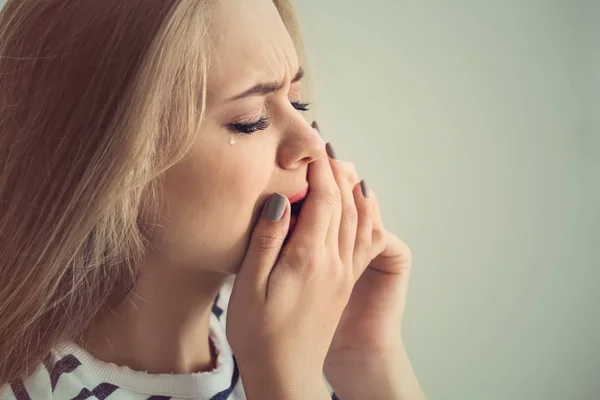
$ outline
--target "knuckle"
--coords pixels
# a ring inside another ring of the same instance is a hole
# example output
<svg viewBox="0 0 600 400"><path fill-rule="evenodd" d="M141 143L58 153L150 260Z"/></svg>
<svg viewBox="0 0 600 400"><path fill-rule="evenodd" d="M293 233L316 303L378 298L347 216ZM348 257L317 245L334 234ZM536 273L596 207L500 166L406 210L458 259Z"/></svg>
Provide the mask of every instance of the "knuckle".
<svg viewBox="0 0 600 400"><path fill-rule="evenodd" d="M285 259L287 264L293 265L297 265L303 260L303 256L306 252L303 246L299 244L294 244L287 246L283 249L281 257Z"/></svg>
<svg viewBox="0 0 600 400"><path fill-rule="evenodd" d="M373 257L371 257L371 247L368 246L364 244L357 248L357 250L354 255L354 260L353 258L354 263L353 266L363 268Z"/></svg>
<svg viewBox="0 0 600 400"><path fill-rule="evenodd" d="M332 171L335 177L338 178L346 177L347 173L345 165L345 162L343 161L336 160L335 162L331 163Z"/></svg>
<svg viewBox="0 0 600 400"><path fill-rule="evenodd" d="M357 237L355 246L357 249L361 249L365 247L369 247L372 245L373 241L373 237L372 232L367 229L362 229L357 232Z"/></svg>
<svg viewBox="0 0 600 400"><path fill-rule="evenodd" d="M311 274L315 271L320 269L323 259L321 252L313 246L299 244L299 245L286 248L285 256L287 264L299 270L306 271Z"/></svg>
<svg viewBox="0 0 600 400"><path fill-rule="evenodd" d="M308 249L303 252L304 254L303 258L304 258L306 267L309 268L315 268L319 266L321 262L322 258L320 254L321 253L316 250L312 249Z"/></svg>
<svg viewBox="0 0 600 400"><path fill-rule="evenodd" d="M331 189L327 191L324 191L320 196L320 202L321 202L325 205L331 207L333 207L339 204L341 200L341 195L339 189Z"/></svg>
<svg viewBox="0 0 600 400"><path fill-rule="evenodd" d="M357 206L357 212L363 220L368 221L366 220L371 219L373 218L373 214L371 209L372 208L365 204L364 204Z"/></svg>
<svg viewBox="0 0 600 400"><path fill-rule="evenodd" d="M313 249L313 250L304 251L304 255L301 256L303 260L302 265L302 270L306 276L311 277L317 274L322 269L323 259L319 251Z"/></svg>
<svg viewBox="0 0 600 400"><path fill-rule="evenodd" d="M347 167L348 173L353 180L358 180L358 174L354 163L350 162L347 162Z"/></svg>
<svg viewBox="0 0 600 400"><path fill-rule="evenodd" d="M373 243L382 244L384 241L384 236L385 238L384 232L380 229L374 229L372 235L372 241Z"/></svg>
<svg viewBox="0 0 600 400"><path fill-rule="evenodd" d="M339 281L344 281L347 274L348 270L351 265L347 265L349 261L342 257L336 252L331 254L330 258L330 262L331 269L335 278Z"/></svg>
<svg viewBox="0 0 600 400"><path fill-rule="evenodd" d="M356 208L352 205L346 205L345 207L344 205L342 212L346 221L352 224L356 224L358 221L358 212Z"/></svg>
<svg viewBox="0 0 600 400"><path fill-rule="evenodd" d="M336 289L338 295L344 296L348 296L351 294L354 283L354 279L353 275L349 272L351 269L340 268L336 268L336 272L335 276L333 280L335 284L334 285Z"/></svg>
<svg viewBox="0 0 600 400"><path fill-rule="evenodd" d="M412 265L413 255L413 253L411 249L408 245L405 244L404 246L403 253L404 259L407 263L408 265Z"/></svg>
<svg viewBox="0 0 600 400"><path fill-rule="evenodd" d="M341 168L339 169L343 170L346 175L350 175L356 172L356 171L355 167L353 163L349 161L339 161L338 164Z"/></svg>
<svg viewBox="0 0 600 400"><path fill-rule="evenodd" d="M343 279L344 269L343 265L339 257L330 256L328 259L328 269L330 277L329 279L332 283L339 282Z"/></svg>
<svg viewBox="0 0 600 400"><path fill-rule="evenodd" d="M404 251L402 254L397 260L398 264L397 264L400 268L401 273L407 276L411 274L413 266L412 254L409 249L406 253Z"/></svg>
<svg viewBox="0 0 600 400"><path fill-rule="evenodd" d="M282 246L284 239L282 235L274 233L267 233L259 236L257 242L257 246L259 250L264 251L269 251L280 248Z"/></svg>

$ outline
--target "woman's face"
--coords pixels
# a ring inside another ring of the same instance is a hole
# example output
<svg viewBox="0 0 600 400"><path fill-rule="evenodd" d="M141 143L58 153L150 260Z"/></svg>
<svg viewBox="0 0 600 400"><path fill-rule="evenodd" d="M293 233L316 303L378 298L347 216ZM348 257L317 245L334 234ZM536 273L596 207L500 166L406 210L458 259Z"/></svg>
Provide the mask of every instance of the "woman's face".
<svg viewBox="0 0 600 400"><path fill-rule="evenodd" d="M253 227L263 204L272 193L277 192L290 197L307 186L307 165L317 158L325 156L324 143L319 135L302 116L301 68L293 42L271 0L234 0L216 2L212 9L209 28L210 38L210 67L208 73L206 115L189 155L180 163L166 173L160 224L163 229L156 230L153 239L161 249L154 255L158 262L184 267L235 273L244 257Z"/></svg>

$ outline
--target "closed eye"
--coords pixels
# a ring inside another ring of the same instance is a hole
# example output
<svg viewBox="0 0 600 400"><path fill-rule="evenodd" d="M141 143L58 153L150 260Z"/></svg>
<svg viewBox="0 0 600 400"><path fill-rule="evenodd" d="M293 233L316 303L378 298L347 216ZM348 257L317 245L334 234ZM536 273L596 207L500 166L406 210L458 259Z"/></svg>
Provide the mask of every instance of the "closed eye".
<svg viewBox="0 0 600 400"><path fill-rule="evenodd" d="M243 134L251 134L255 132L260 131L267 129L270 125L269 118L265 116L254 122L248 123L233 123L229 125L230 129ZM296 110L304 112L309 110L310 103L295 102L291 102L291 104Z"/></svg>
<svg viewBox="0 0 600 400"><path fill-rule="evenodd" d="M250 123L236 123L230 124L230 128L240 133L247 134L251 134L257 131L264 130L268 128L270 124L268 117L261 117L260 119L254 122Z"/></svg>
<svg viewBox="0 0 600 400"><path fill-rule="evenodd" d="M292 105L296 110L301 111L308 111L309 109L310 103L292 102L291 103Z"/></svg>

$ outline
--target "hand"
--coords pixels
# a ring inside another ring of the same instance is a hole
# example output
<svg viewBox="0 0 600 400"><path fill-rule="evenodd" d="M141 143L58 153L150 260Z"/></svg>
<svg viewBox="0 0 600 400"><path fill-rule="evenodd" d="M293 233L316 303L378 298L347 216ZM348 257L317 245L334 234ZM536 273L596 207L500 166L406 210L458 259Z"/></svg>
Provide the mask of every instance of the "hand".
<svg viewBox="0 0 600 400"><path fill-rule="evenodd" d="M284 398L292 393L299 398L329 398L322 376L325 357L341 315L352 291L358 273L368 261L372 228L369 200L362 195L359 184L351 190L352 206L345 200L343 213L340 191L327 158L323 157L310 164L308 174L310 188L296 225L285 246L283 245L289 227L290 207L287 198L273 194L254 231L248 251L235 280L227 314L227 336L238 361L247 392L262 398Z"/></svg>
<svg viewBox="0 0 600 400"><path fill-rule="evenodd" d="M375 194L370 192L373 224L370 257L354 288L349 301L344 311L327 355L324 370L327 379L340 398L346 400L374 398L405 400L425 400L425 396L420 386L403 345L401 337L401 324L405 306L409 275L412 264L412 256L409 247L383 227L380 210ZM358 176L352 164L335 161L335 154L329 145L329 153L332 157L331 163L335 178L341 190L343 207L352 210L350 196L344 197L344 187L350 187L358 181Z"/></svg>
<svg viewBox="0 0 600 400"><path fill-rule="evenodd" d="M359 365L371 360L380 358L383 362L385 357L402 352L401 324L405 307L409 276L412 264L412 255L407 245L384 228L378 203L375 194L371 191L370 195L371 199L373 227L372 236L372 246L369 258L364 265L365 269L355 285L348 303L342 315L326 359L325 373L341 366L347 369L353 365ZM331 163L336 181L341 190L343 207L348 207L352 199L343 188L352 186L360 180L352 164L331 159Z"/></svg>

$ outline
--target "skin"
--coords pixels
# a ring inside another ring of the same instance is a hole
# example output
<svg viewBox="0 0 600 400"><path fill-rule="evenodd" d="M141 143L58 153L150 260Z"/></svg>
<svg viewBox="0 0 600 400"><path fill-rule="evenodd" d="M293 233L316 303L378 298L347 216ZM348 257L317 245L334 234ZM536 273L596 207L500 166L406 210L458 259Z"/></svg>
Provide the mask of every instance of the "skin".
<svg viewBox="0 0 600 400"><path fill-rule="evenodd" d="M212 370L215 365L215 355L208 340L209 324L212 303L225 279L238 271L248 250L252 233L266 199L275 192L290 196L306 187L309 164L327 157L323 140L291 103L302 100L299 82L292 82L300 66L293 43L271 0L235 0L215 3L210 19L211 67L208 73L208 93L206 115L189 156L166 173L164 191L166 195L159 209L160 219L152 237L157 250L148 254L133 292L112 312L99 319L86 342L91 353L102 360L153 373L185 373ZM350 399L359 394L372 395L380 390L378 398L424 399L401 342L401 326L412 260L409 247L384 228L375 196L371 191L372 244L366 265L355 266L355 285L327 353L324 372L341 398ZM357 192L358 175L351 164L329 159L329 166L342 193L342 212L354 209L348 202ZM271 123L268 128L250 135L232 133L230 124L253 122L267 114ZM284 83L280 90L264 95L255 95L235 100L230 99L259 83ZM397 381L399 374L407 378L402 387L381 384L382 377L388 376L387 382ZM229 144L233 134L236 145Z"/></svg>
<svg viewBox="0 0 600 400"><path fill-rule="evenodd" d="M206 115L194 145L187 158L166 173L164 191L167 195L160 209L161 218L152 240L160 249L148 255L133 293L114 310L99 321L87 342L90 351L98 358L136 369L157 373L181 373L210 369L214 361L208 339L209 321L212 303L227 275L237 271L247 250L253 226L267 197L276 191L288 197L306 187L308 163L325 156L323 139L290 103L301 100L300 82L291 83L300 66L293 43L275 7L269 0L238 1L216 2L211 14L209 31L212 42L211 68L208 74L208 94ZM231 132L230 123L253 122L265 115L267 109L271 124L268 129L248 135ZM286 85L280 90L265 96L256 95L233 101L228 100L261 82L282 82ZM233 135L236 139L236 145L229 144ZM207 339L198 344L200 336Z"/></svg>

